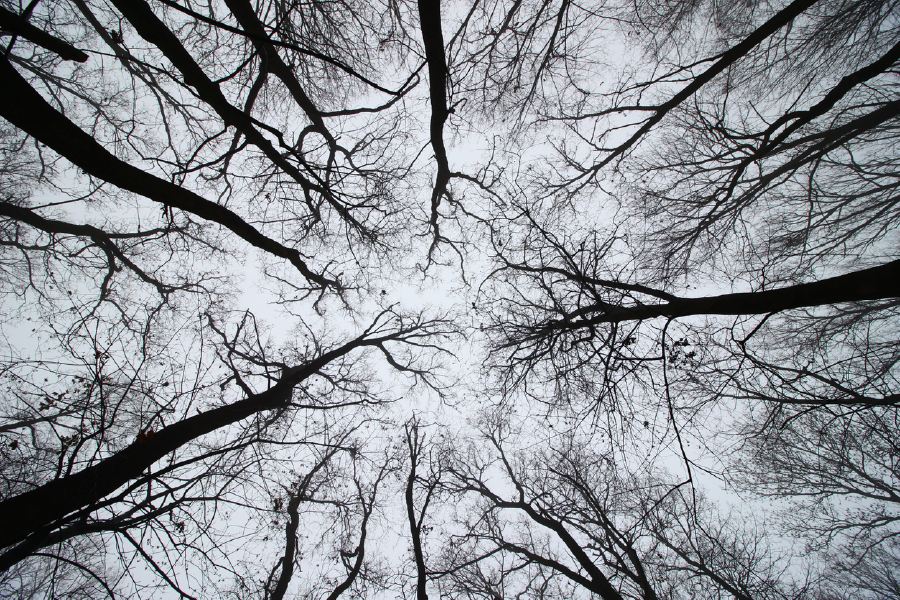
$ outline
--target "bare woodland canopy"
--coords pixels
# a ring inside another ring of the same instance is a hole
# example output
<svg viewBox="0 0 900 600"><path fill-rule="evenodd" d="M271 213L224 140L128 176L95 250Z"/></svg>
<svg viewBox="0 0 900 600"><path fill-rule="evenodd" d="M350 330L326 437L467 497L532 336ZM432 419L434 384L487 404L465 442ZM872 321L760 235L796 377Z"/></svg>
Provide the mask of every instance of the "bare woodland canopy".
<svg viewBox="0 0 900 600"><path fill-rule="evenodd" d="M894 0L705 1L701 0L417 0L215 0L1 0L0 5L0 311L0 596L23 598L404 598L803 599L900 598L900 235L900 8Z"/></svg>

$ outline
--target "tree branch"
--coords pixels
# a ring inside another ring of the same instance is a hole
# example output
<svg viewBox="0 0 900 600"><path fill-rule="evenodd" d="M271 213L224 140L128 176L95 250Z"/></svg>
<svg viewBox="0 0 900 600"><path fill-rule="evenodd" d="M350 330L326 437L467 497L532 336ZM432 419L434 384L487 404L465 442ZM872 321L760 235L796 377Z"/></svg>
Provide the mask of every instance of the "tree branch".
<svg viewBox="0 0 900 600"><path fill-rule="evenodd" d="M28 84L6 59L0 59L0 82L5 90L0 96L0 115L86 172L98 178L167 206L172 206L223 226L254 246L275 256L289 260L308 280L324 287L340 288L340 283L313 272L306 264L297 250L290 248L264 235L234 212L175 184L156 177L120 160L105 149L99 143L47 103L41 95Z"/></svg>
<svg viewBox="0 0 900 600"><path fill-rule="evenodd" d="M36 27L20 16L0 6L0 28L22 37L34 44L55 53L65 60L84 62L90 57L84 52L77 49L68 43Z"/></svg>

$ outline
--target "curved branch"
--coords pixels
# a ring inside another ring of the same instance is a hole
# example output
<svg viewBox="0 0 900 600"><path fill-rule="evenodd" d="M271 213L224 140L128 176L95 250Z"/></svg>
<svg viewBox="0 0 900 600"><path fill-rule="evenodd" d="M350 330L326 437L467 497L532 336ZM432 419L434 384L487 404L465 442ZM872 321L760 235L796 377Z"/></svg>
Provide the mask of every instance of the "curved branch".
<svg viewBox="0 0 900 600"><path fill-rule="evenodd" d="M225 227L252 245L278 257L289 260L308 280L324 287L340 288L340 283L313 272L306 264L297 250L287 247L263 234L234 212L181 187L145 172L115 157L89 135L53 108L12 66L8 60L2 59L0 63L0 82L5 90L0 96L0 115L13 124L93 176L167 206L174 207Z"/></svg>

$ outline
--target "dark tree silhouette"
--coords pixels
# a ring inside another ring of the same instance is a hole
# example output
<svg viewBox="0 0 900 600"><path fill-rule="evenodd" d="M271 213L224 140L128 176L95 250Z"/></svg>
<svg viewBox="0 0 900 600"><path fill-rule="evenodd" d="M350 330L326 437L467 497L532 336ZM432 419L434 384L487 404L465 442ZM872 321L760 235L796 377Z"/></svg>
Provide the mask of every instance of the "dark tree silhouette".
<svg viewBox="0 0 900 600"><path fill-rule="evenodd" d="M900 9L894 0L786 0L779 2L379 1L1 0L0 28L0 595L26 598L177 595L186 598L393 597L810 599L896 596L897 514L898 299L900 295L897 128Z"/></svg>

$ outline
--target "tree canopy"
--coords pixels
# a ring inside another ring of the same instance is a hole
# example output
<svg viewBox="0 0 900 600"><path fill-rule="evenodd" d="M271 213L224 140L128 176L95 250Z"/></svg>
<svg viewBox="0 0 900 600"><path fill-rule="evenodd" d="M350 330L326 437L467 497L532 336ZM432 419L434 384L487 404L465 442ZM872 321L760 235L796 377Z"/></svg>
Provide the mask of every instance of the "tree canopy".
<svg viewBox="0 0 900 600"><path fill-rule="evenodd" d="M900 105L900 7L892 0L796 0L789 2L494 0L306 0L0 0L0 596L15 598L537 598L802 600L900 599Z"/></svg>

